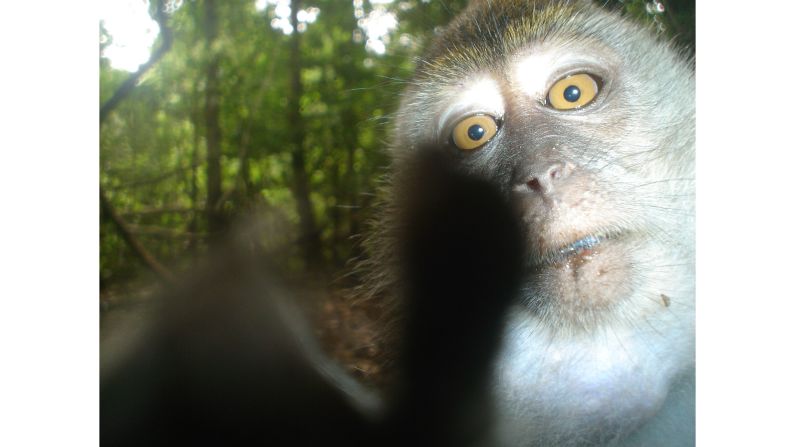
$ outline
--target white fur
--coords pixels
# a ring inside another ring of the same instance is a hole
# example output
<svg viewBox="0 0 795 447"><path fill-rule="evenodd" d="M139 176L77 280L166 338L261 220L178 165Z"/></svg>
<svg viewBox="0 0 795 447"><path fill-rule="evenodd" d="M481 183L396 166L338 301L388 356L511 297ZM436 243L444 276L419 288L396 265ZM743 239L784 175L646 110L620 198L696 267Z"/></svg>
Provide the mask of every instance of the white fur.
<svg viewBox="0 0 795 447"><path fill-rule="evenodd" d="M686 251L681 252L675 247L654 243L636 254L641 269L654 272L645 276L634 295L623 304L623 315L591 332L561 331L519 306L512 310L507 321L503 343L494 372L500 444L508 446L605 444L614 445L692 445L694 342L693 271L687 262L674 267L652 269L654 260L682 259L690 254ZM639 430L630 440L613 440L614 436L623 435ZM667 307L661 298L663 293L671 299ZM662 439L651 433L666 433ZM689 384L689 392L683 389L682 383Z"/></svg>
<svg viewBox="0 0 795 447"><path fill-rule="evenodd" d="M437 138L455 121L467 115L474 113L487 113L492 115L496 118L501 118L504 112L504 103L497 81L487 76L480 76L469 80L457 87L449 89L447 93L448 102L440 104L441 110L438 114L437 127Z"/></svg>

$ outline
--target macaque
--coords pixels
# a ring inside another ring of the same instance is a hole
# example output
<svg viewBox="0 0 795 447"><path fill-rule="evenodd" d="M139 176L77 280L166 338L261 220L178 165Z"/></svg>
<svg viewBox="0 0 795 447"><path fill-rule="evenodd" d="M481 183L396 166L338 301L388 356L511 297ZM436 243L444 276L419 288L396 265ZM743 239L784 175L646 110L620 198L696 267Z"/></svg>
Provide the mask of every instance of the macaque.
<svg viewBox="0 0 795 447"><path fill-rule="evenodd" d="M367 243L370 257L359 266L366 279L359 296L394 312L394 321L400 321L402 300L396 250L402 243L393 223L404 213L399 204L405 185L402 174L408 161L429 145L445 147L455 169L487 179L516 207L523 223L523 279L501 331L502 344L491 371L491 394L496 406L494 443L507 446L651 445L678 446L694 445L694 76L692 60L651 31L587 1L474 0L432 43L404 92L395 120L391 150L392 162L384 206ZM405 336L397 328L383 331L386 345ZM483 267L495 262L496 258L478 260Z"/></svg>

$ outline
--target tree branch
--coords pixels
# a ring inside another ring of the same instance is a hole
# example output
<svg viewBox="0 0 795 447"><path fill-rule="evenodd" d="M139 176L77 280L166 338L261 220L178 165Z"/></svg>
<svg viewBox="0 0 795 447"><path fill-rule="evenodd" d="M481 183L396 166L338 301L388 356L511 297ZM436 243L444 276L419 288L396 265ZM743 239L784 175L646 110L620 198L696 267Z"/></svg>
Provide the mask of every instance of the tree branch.
<svg viewBox="0 0 795 447"><path fill-rule="evenodd" d="M127 80L118 88L111 98L102 105L100 109L100 124L102 124L110 113L118 106L121 101L129 95L143 74L147 72L171 47L173 40L173 35L171 30L167 24L167 16L165 12L164 0L159 0L156 9L154 18L160 27L161 43L160 47L152 53L148 61L141 65L137 71L129 76Z"/></svg>
<svg viewBox="0 0 795 447"><path fill-rule="evenodd" d="M163 172L156 176L145 178L134 179L116 186L109 187L108 190L114 191L139 187L140 186L159 183L169 179L172 177L189 170L192 170L202 165L203 161L196 164L192 164L187 166L178 167L169 171Z"/></svg>
<svg viewBox="0 0 795 447"><path fill-rule="evenodd" d="M126 212L119 214L123 218L145 216L156 216L166 214L183 214L203 212L203 209L198 209L190 207L170 206L172 207L154 208L144 208L139 210Z"/></svg>
<svg viewBox="0 0 795 447"><path fill-rule="evenodd" d="M138 225L128 224L128 230L132 233L148 236L172 238L196 239L201 238L207 238L207 233L187 232L164 227L149 225Z"/></svg>
<svg viewBox="0 0 795 447"><path fill-rule="evenodd" d="M101 208L105 215L111 219L122 238L132 250L135 255L161 279L167 282L173 282L173 274L161 264L144 248L133 234L126 222L117 214L100 187L100 200Z"/></svg>

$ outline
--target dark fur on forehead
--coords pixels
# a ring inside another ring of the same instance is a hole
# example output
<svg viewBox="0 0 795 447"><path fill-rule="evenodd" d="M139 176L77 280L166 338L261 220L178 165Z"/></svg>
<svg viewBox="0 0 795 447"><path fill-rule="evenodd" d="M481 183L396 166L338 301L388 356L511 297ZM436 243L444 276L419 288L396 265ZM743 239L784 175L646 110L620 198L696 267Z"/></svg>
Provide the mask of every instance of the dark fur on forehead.
<svg viewBox="0 0 795 447"><path fill-rule="evenodd" d="M577 38L582 39L594 38L600 41L602 36L614 36L616 33L604 33L606 29L625 27L627 25L616 26L619 21L618 17L610 14L588 1L582 0L473 0L468 6L445 30L433 43L418 66L417 75L419 79L451 75L450 70L470 72L486 68L493 69L503 63L506 57L515 53L534 41L556 38L564 40ZM609 45L617 42L604 42Z"/></svg>

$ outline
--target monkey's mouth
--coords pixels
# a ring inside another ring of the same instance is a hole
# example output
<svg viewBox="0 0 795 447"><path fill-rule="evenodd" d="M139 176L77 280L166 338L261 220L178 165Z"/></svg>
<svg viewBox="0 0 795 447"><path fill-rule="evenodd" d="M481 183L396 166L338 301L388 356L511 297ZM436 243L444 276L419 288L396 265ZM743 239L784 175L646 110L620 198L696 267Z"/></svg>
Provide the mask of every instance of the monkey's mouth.
<svg viewBox="0 0 795 447"><path fill-rule="evenodd" d="M532 267L540 267L564 263L576 258L582 258L596 253L598 249L608 241L615 239L620 235L609 233L603 234L588 234L568 244L553 247L535 256L531 260Z"/></svg>

